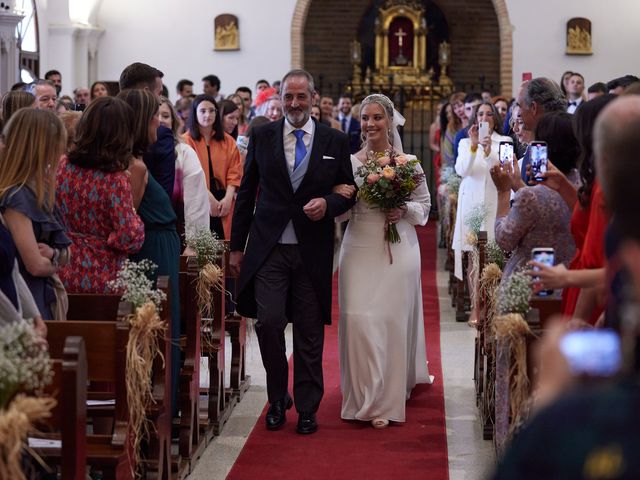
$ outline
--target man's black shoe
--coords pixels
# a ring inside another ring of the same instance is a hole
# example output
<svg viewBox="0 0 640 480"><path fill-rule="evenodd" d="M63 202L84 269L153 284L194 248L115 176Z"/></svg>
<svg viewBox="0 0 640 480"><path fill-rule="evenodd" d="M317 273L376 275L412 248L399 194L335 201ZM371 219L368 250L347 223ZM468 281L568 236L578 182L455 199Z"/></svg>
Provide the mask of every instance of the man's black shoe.
<svg viewBox="0 0 640 480"><path fill-rule="evenodd" d="M296 429L297 433L302 434L311 434L317 432L318 426L315 413L300 413Z"/></svg>
<svg viewBox="0 0 640 480"><path fill-rule="evenodd" d="M270 406L266 415L266 426L268 430L277 430L285 424L286 420L286 410L290 409L293 405L293 401L288 393L283 399L273 402Z"/></svg>

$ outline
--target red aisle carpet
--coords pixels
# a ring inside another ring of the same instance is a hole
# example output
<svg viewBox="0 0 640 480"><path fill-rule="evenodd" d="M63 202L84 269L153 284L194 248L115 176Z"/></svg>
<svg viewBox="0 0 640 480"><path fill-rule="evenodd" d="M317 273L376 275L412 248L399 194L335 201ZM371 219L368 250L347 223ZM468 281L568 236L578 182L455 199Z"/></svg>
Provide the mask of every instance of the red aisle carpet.
<svg viewBox="0 0 640 480"><path fill-rule="evenodd" d="M324 371L325 393L317 416L319 431L311 436L301 436L294 431L297 418L294 408L288 412L287 423L281 431L269 432L264 426L266 407L227 478L232 479L280 480L285 479L305 480L310 479L415 479L448 480L448 466L440 344L439 310L436 281L436 223L431 221L426 227L418 228L422 255L422 283L429 372L436 377L433 385L417 385L407 405L406 423L393 425L384 430L376 430L365 422L347 422L340 419L341 400L339 371L337 286L334 279L333 324L325 330Z"/></svg>

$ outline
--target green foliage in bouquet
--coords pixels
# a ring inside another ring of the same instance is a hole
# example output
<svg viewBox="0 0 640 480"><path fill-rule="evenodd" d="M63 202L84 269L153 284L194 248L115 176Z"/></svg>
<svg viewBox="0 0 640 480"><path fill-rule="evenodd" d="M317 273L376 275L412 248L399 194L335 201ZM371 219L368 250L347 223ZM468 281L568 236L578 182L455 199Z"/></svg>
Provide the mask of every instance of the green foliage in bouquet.
<svg viewBox="0 0 640 480"><path fill-rule="evenodd" d="M499 246L495 240L489 240L486 245L486 259L487 263L495 263L502 271L506 262L506 254L503 249Z"/></svg>

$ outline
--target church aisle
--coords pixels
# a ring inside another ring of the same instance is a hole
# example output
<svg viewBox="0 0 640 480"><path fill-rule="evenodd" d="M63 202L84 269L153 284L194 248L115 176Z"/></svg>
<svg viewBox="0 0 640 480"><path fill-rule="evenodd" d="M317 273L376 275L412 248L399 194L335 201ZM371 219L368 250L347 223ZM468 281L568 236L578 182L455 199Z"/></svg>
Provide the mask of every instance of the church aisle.
<svg viewBox="0 0 640 480"><path fill-rule="evenodd" d="M399 475L403 478L425 478L426 472L433 480L448 479L448 471L442 376L440 361L439 310L436 286L435 225L419 229L423 254L423 278L427 347L430 371L436 378L434 385L418 385L407 405L407 422L381 431L374 430L368 423L341 421L340 416L341 394L340 395L337 332L337 290L334 285L334 324L326 329L324 360L325 395L318 414L319 432L305 438L295 433L296 414L290 411L285 429L277 432L265 431L261 417L227 478L232 479L255 478L267 479L287 477L299 479L330 478L388 478Z"/></svg>
<svg viewBox="0 0 640 480"><path fill-rule="evenodd" d="M438 308L441 332L440 341L433 335L431 327L427 322L428 352L432 374L435 367L433 342L442 348L442 370L436 371L437 379L435 386L419 386L420 397L416 394L410 402L408 421L417 423L412 402L424 402L423 395L430 388L439 388L441 402L443 373L445 396L449 479L454 480L475 480L484 478L483 474L493 463L494 456L491 442L483 441L478 428L472 378L473 332L465 323L456 323L447 292L447 275L444 271L444 251L435 249L435 222L430 222L428 227L419 229L422 245L423 267L432 273L437 266L437 276L430 272L431 279L423 280L425 316ZM254 428L271 444L276 452L275 467L260 463L256 457L245 457L248 464L254 463L255 470L245 476L236 474L237 469L227 478L268 478L269 472L276 478L286 474L291 478L346 478L347 472L334 473L314 471L312 476L302 477L293 474L297 464L306 462L306 457L321 459L326 466L332 466L334 458L347 459L355 468L348 473L353 478L364 477L364 473L358 469L358 460L362 458L368 439L388 441L395 457L407 460L404 452L415 453L409 445L396 438L396 432L400 433L407 427L395 427L386 431L376 431L363 425L357 428L349 443L342 443L334 449L332 455L317 452L315 438L302 438L294 432L296 415L289 411L287 427L282 432L265 432L263 427L266 395L264 376L255 334L248 339L247 364L248 372L252 377L252 386L241 403L236 408L220 437L216 437L203 455L189 480L221 480L227 477ZM339 385L337 356L333 365L328 365L329 357L325 352L325 368L335 369L334 379L330 380L325 369L327 389L320 411L320 434L336 435L342 425L352 428L351 424L339 420ZM295 462L291 448L280 446L286 437L303 447L302 462ZM421 475L406 478L446 478L443 473L437 474L432 467L423 467ZM330 346L337 355L337 332L329 334L333 327L327 330L326 349ZM291 332L289 327L286 332L287 350L291 352ZM369 474L370 478L385 478L382 474L378 476ZM424 238L425 234L431 237L428 245ZM376 458L375 453L366 458L365 466L371 457ZM401 471L395 468L392 474L397 475ZM436 279L438 294L434 293Z"/></svg>

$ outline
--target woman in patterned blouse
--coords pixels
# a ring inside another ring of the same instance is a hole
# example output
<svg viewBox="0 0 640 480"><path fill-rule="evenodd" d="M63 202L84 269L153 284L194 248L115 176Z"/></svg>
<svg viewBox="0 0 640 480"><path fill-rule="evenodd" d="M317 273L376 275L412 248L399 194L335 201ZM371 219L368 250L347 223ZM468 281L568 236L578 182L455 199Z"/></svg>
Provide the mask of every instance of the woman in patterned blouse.
<svg viewBox="0 0 640 480"><path fill-rule="evenodd" d="M144 224L135 212L129 175L127 169L132 158L134 113L131 107L121 100L113 97L103 97L93 101L84 113L77 126L75 146L66 158L62 160L58 170L56 200L68 229L68 234L72 241L73 256L70 264L61 270L60 275L68 291L74 293L80 292L107 293L112 292L108 282L115 279L122 264L130 254L139 251L144 241Z"/></svg>

